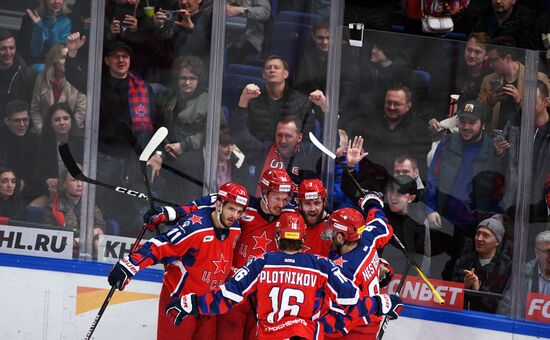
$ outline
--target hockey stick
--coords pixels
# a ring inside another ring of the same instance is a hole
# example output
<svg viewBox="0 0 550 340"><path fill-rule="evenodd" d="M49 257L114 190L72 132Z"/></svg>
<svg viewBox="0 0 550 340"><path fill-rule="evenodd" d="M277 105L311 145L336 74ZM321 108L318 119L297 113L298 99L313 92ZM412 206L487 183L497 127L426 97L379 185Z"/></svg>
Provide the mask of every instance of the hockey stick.
<svg viewBox="0 0 550 340"><path fill-rule="evenodd" d="M396 295L400 295L402 289L404 285L406 278L408 275L410 269L411 263L407 261L401 278L398 285L396 292ZM389 317L385 316L382 322L376 340L381 340L384 334L388 324L390 320Z"/></svg>
<svg viewBox="0 0 550 340"><path fill-rule="evenodd" d="M136 198L147 199L147 195L138 191L120 186L111 185L85 176L79 168L71 153L69 146L65 142L59 145L58 149L63 162L71 175L76 179L81 181L111 189L121 194ZM159 203L166 205L175 206L179 206L178 204L153 197L152 200Z"/></svg>
<svg viewBox="0 0 550 340"><path fill-rule="evenodd" d="M147 199L150 210L154 210L153 199L146 169L146 163L153 152L162 142L168 133L167 129L164 127L160 127L155 133L139 157L143 173L147 194ZM110 301L115 291L116 286L112 286L92 324L85 338L86 340L90 339ZM137 248L147 229L147 225L145 223L131 248L130 253L134 252ZM160 233L157 225L156 232L157 236Z"/></svg>
<svg viewBox="0 0 550 340"><path fill-rule="evenodd" d="M393 235L393 240L392 244L401 250L405 256L412 266L423 280L428 286L440 304L444 304L445 302L441 296L436 290L430 280L426 277L422 271L411 256L410 256L401 242L394 233ZM365 191L356 180L349 170L337 159L336 155L325 146L310 132L309 137L312 143L321 151L334 160L340 166L344 169L344 171L352 180L357 189L364 194Z"/></svg>
<svg viewBox="0 0 550 340"><path fill-rule="evenodd" d="M162 168L197 185L203 187L204 185L203 181L196 178L183 172L178 169L171 166L164 161L162 163ZM135 137L129 128L125 128L123 132L125 134L128 141L133 148L136 153L140 155L140 150L137 141Z"/></svg>

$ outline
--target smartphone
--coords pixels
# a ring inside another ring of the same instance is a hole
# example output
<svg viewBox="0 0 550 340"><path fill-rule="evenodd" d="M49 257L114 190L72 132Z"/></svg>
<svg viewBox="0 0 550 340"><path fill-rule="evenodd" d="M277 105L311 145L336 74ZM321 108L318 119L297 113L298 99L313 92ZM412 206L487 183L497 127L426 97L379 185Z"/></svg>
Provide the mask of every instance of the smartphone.
<svg viewBox="0 0 550 340"><path fill-rule="evenodd" d="M492 91L501 92L502 90L502 84L500 79L494 79L490 81L490 83Z"/></svg>
<svg viewBox="0 0 550 340"><path fill-rule="evenodd" d="M363 38L364 24L362 23L350 23L349 26L349 30L350 36L349 41L351 46L360 47L364 46L363 45Z"/></svg>
<svg viewBox="0 0 550 340"><path fill-rule="evenodd" d="M495 139L496 137L498 141L502 141L505 140L505 135L503 130L498 129L494 129L493 132L493 136Z"/></svg>

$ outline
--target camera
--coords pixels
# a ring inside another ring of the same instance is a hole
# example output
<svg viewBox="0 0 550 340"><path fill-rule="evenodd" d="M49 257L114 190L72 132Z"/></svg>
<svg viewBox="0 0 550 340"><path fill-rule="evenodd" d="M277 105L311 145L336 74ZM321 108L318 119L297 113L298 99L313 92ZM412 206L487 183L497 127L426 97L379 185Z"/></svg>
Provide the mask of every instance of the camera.
<svg viewBox="0 0 550 340"><path fill-rule="evenodd" d="M166 21L169 22L179 21L180 20L180 16L178 12L174 10L161 10L161 12L165 14L166 18Z"/></svg>
<svg viewBox="0 0 550 340"><path fill-rule="evenodd" d="M496 137L498 141L502 141L505 140L505 135L503 130L498 129L494 129L493 132L493 136L495 139Z"/></svg>

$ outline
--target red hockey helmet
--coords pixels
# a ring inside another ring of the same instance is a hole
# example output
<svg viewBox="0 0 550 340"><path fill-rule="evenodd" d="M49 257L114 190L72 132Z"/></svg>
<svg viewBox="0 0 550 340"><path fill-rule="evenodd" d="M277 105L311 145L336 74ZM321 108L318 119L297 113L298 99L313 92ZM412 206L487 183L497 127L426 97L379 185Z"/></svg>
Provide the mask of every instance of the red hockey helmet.
<svg viewBox="0 0 550 340"><path fill-rule="evenodd" d="M276 234L278 234L280 239L303 240L305 236L306 230L306 226L305 222L303 218L300 214L293 212L287 212L282 213L275 224L275 228Z"/></svg>
<svg viewBox="0 0 550 340"><path fill-rule="evenodd" d="M325 188L322 182L318 179L303 179L298 188L298 201L307 200L315 200L319 198L326 199L327 193Z"/></svg>
<svg viewBox="0 0 550 340"><path fill-rule="evenodd" d="M227 182L220 187L217 194L217 199L228 202L231 202L246 208L248 204L249 200L248 192L244 186L231 182Z"/></svg>
<svg viewBox="0 0 550 340"><path fill-rule="evenodd" d="M359 240L365 225L365 221L363 215L358 211L352 208L343 208L337 210L330 215L326 227L325 234L331 237L337 233L344 233L344 240L351 242Z"/></svg>
<svg viewBox="0 0 550 340"><path fill-rule="evenodd" d="M262 174L259 184L262 191L271 192L269 191L284 192L291 192L292 186L292 182L290 177L284 169L269 169Z"/></svg>

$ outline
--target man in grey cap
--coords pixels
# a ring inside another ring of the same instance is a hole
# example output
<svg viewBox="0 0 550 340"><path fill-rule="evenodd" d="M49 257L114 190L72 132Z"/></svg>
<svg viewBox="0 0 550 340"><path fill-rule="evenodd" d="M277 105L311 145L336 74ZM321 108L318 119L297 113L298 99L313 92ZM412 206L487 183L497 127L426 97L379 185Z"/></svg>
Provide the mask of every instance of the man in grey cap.
<svg viewBox="0 0 550 340"><path fill-rule="evenodd" d="M511 275L511 260L499 250L505 230L502 220L502 215L493 215L493 216L480 222L477 228L475 236L475 251L461 257L456 263L453 276L453 281L458 282L464 282L464 285L467 290L465 295L464 308L466 309L492 313L496 312L498 302L502 297L484 293L489 293L502 294L507 285L509 279ZM471 292L478 291L479 293Z"/></svg>
<svg viewBox="0 0 550 340"><path fill-rule="evenodd" d="M500 212L499 203L502 197L503 169L502 158L497 156L492 140L482 132L487 114L486 105L476 100L465 102L459 109L458 115L459 123L459 133L446 135L438 145L428 171L427 187L425 193L426 214L432 233L432 244L443 248L451 257L442 273L443 279L450 280L453 272L453 265L460 256L473 250L474 235L479 221L484 218ZM443 234L443 226L452 229L452 237L448 231Z"/></svg>

